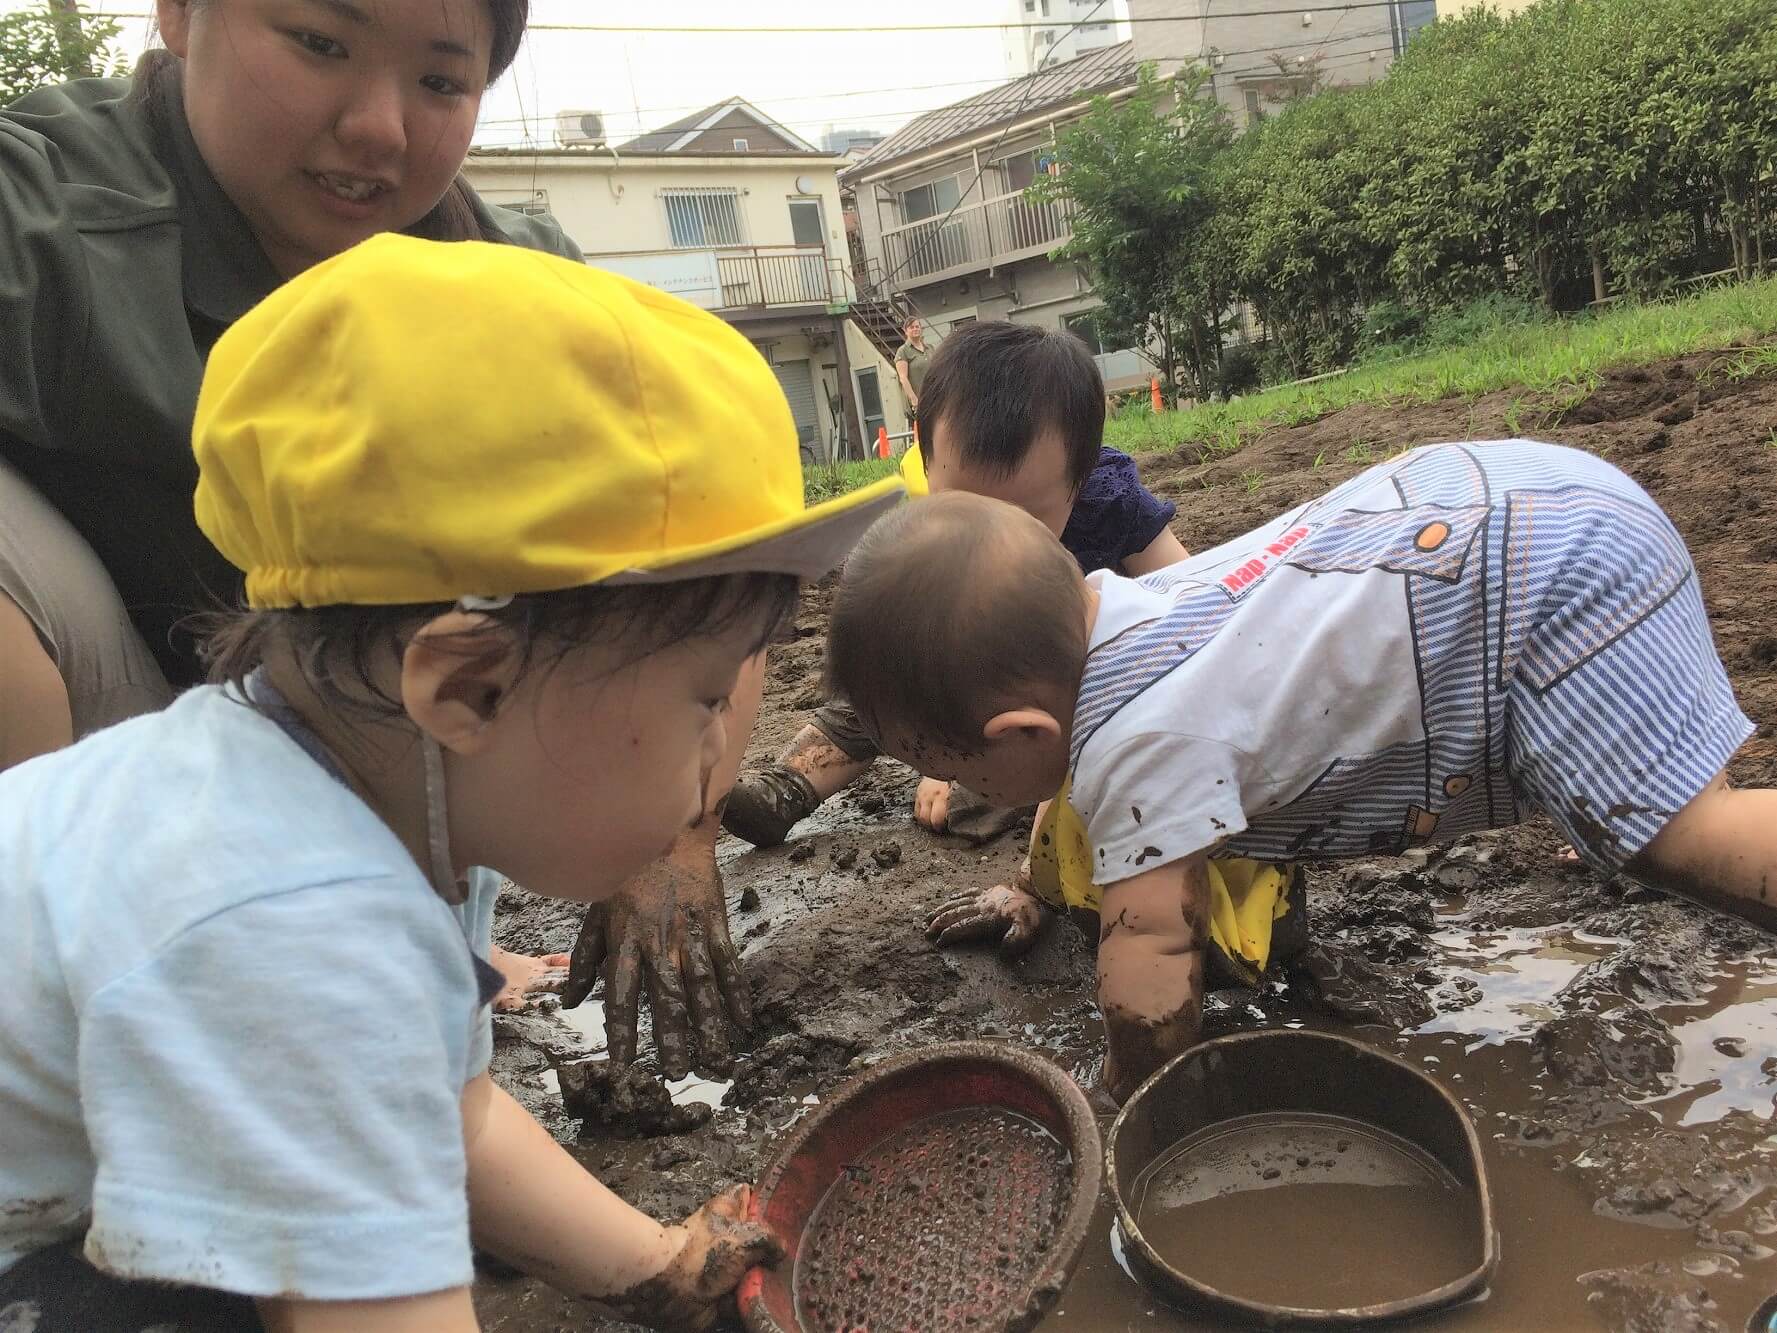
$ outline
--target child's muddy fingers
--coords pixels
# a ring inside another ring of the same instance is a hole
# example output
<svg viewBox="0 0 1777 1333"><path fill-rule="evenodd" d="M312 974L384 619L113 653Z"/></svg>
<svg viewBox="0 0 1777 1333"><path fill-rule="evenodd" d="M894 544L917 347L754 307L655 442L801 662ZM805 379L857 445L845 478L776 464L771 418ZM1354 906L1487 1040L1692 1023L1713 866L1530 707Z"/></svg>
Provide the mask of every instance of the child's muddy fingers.
<svg viewBox="0 0 1777 1333"><path fill-rule="evenodd" d="M927 938L935 938L937 933L959 920L981 915L980 893L972 891L948 899L932 912L927 921Z"/></svg>
<svg viewBox="0 0 1777 1333"><path fill-rule="evenodd" d="M914 810L915 822L936 832L943 832L946 826L950 784L931 779L922 779L916 790Z"/></svg>
<svg viewBox="0 0 1777 1333"><path fill-rule="evenodd" d="M562 1005L566 1008L576 1007L590 995L599 979L607 955L605 920L605 910L599 904L588 908L577 940L568 960L566 979L562 989Z"/></svg>
<svg viewBox="0 0 1777 1333"><path fill-rule="evenodd" d="M606 988L606 1018L609 1058L619 1066L634 1062L637 1044L637 1017L643 969L639 945L632 940L625 941L616 957Z"/></svg>
<svg viewBox="0 0 1777 1333"><path fill-rule="evenodd" d="M730 1020L742 1034L750 1030L753 1022L749 985L725 916L711 919L710 925L712 961Z"/></svg>
<svg viewBox="0 0 1777 1333"><path fill-rule="evenodd" d="M950 801L951 783L945 782L940 784L931 801L926 822L933 831L942 832L948 828L948 809Z"/></svg>
<svg viewBox="0 0 1777 1333"><path fill-rule="evenodd" d="M694 925L689 931L684 957L684 969L691 1027L697 1046L696 1069L707 1074L727 1074L733 1065L725 1007L704 933Z"/></svg>
<svg viewBox="0 0 1777 1333"><path fill-rule="evenodd" d="M991 914L981 903L979 894L970 894L949 900L933 913L928 921L927 930L928 938L934 938L953 925Z"/></svg>
<svg viewBox="0 0 1777 1333"><path fill-rule="evenodd" d="M668 1080L683 1079L690 1071L690 1022L684 981L678 961L664 954L651 960L649 975L654 1041L662 1072Z"/></svg>
<svg viewBox="0 0 1777 1333"><path fill-rule="evenodd" d="M939 947L955 944L967 943L989 938L1004 931L1006 927L1004 919L998 915L990 914L968 918L950 925L938 934L935 941Z"/></svg>

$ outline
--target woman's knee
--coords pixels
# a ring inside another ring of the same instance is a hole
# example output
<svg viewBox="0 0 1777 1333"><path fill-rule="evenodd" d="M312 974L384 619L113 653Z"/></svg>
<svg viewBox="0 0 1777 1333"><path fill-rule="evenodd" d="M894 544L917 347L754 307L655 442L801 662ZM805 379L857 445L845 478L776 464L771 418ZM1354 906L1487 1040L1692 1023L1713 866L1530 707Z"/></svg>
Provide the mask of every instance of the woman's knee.
<svg viewBox="0 0 1777 1333"><path fill-rule="evenodd" d="M73 738L70 703L67 688L57 667L42 642L32 622L11 598L0 592L0 770L28 759L69 745Z"/></svg>

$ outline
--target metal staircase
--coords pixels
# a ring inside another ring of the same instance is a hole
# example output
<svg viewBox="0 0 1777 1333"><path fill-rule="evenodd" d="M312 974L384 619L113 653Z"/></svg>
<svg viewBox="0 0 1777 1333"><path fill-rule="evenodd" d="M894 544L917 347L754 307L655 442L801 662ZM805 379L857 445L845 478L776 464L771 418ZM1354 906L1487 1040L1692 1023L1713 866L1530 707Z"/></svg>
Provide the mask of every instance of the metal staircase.
<svg viewBox="0 0 1777 1333"><path fill-rule="evenodd" d="M892 364L896 352L904 340L903 330L907 320L921 313L906 292L895 286L878 261L871 259L854 270L857 295L848 313L881 355Z"/></svg>

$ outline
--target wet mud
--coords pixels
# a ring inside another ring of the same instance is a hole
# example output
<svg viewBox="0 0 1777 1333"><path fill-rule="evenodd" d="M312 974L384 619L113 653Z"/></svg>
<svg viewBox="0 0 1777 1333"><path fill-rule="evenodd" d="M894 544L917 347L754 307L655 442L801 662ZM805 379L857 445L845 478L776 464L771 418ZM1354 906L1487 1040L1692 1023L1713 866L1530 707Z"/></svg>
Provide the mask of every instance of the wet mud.
<svg viewBox="0 0 1777 1333"><path fill-rule="evenodd" d="M1621 879L1609 883L1560 862L1554 829L1538 822L1401 857L1307 868L1314 946L1297 970L1259 991L1212 991L1204 1005L1207 1034L1271 1025L1323 1026L1397 1054L1441 1078L1467 1107L1481 1136L1501 1240L1501 1265L1487 1296L1413 1326L1457 1330L1739 1330L1777 1286L1777 941L1752 927ZM922 933L929 909L961 890L1009 881L1022 854L1023 828L980 847L919 831L908 818L915 778L885 761L772 850L721 843L733 930L751 977L759 1023L728 1084L690 1080L665 1094L669 1105L701 1101L709 1118L686 1132L659 1134L661 1115L569 1117L558 1069L601 1052L596 1008L498 1018L494 1075L610 1186L659 1218L676 1218L757 1171L768 1143L853 1072L886 1055L943 1040L997 1038L1040 1049L1088 1088L1097 1080L1101 1050L1090 939L1065 919L1053 923L1028 957L1007 966L989 949L934 950ZM1670 512L1694 554L1718 647L1756 732L1729 771L1743 785L1777 785L1777 447L1777 379L1731 380L1703 356L1608 377L1577 407L1510 394L1411 408L1357 407L1305 426L1272 431L1228 458L1165 454L1142 460L1149 485L1180 503L1177 531L1200 549L1317 494L1406 443L1509 436L1508 413L1526 433L1599 451L1636 477ZM1111 1333L1217 1327L1160 1305L1119 1264L1106 1205L1068 1292L1040 1328ZM817 701L825 592L815 588L798 617L795 638L776 647L752 755L774 755ZM475 1288L482 1326L497 1333L627 1329L536 1283L488 1270ZM575 910L513 894L495 921L501 944L533 951L570 948L578 924ZM1313 1262L1313 1251L1292 1245L1291 1263Z"/></svg>

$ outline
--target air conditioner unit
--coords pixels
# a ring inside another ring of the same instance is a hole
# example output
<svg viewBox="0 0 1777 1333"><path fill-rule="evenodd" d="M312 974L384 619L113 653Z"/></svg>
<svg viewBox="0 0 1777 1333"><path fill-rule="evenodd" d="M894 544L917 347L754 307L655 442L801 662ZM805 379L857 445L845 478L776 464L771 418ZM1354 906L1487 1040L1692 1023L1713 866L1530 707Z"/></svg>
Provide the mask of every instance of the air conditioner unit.
<svg viewBox="0 0 1777 1333"><path fill-rule="evenodd" d="M566 110L558 113L556 119L556 138L559 143L566 146L581 145L601 145L606 142L604 118L600 112L584 110Z"/></svg>

